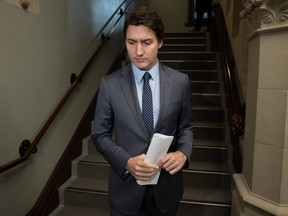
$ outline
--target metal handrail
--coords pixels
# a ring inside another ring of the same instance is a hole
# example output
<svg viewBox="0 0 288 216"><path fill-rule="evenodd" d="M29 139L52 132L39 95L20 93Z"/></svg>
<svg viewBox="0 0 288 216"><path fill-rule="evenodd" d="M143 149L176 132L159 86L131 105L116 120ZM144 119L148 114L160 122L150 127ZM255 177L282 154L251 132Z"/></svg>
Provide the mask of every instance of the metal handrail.
<svg viewBox="0 0 288 216"><path fill-rule="evenodd" d="M82 78L86 73L103 46L107 40L109 40L114 31L119 23L121 19L130 6L133 0L125 0L115 11L109 19L104 25L101 29L102 41L95 51L89 59L77 77L74 78L72 83L70 87L65 94L44 125L31 143L27 139L22 142L28 143L27 148L24 152L22 152L20 157L5 164L0 167L0 174L24 162L29 159L30 155L37 150L37 146L44 135L50 127L56 117L60 112L68 99L73 92L77 85L82 82ZM109 30L107 35L104 34L104 30L115 16L118 13L119 17L114 24ZM124 10L121 9L126 2L127 4Z"/></svg>

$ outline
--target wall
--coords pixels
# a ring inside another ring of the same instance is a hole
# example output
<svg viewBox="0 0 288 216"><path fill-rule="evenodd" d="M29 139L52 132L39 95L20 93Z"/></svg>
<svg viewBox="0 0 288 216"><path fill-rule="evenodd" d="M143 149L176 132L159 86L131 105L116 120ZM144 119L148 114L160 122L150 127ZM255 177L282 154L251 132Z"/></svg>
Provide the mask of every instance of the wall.
<svg viewBox="0 0 288 216"><path fill-rule="evenodd" d="M185 26L185 24L188 20L188 10L187 8L188 4L188 0L183 0L179 1L175 0L153 0L151 1L150 2L150 7L156 11L160 15L165 26L165 32L184 32L192 29Z"/></svg>
<svg viewBox="0 0 288 216"><path fill-rule="evenodd" d="M0 1L0 72L1 76L0 83L0 117L2 125L0 131L1 142L0 143L0 166L18 157L18 149L22 140L26 139L33 140L38 132L70 86L70 77L72 73L78 74L100 42L98 33L101 28L123 0L110 0L108 4L107 0L60 0L39 1L39 14L28 11L4 1ZM78 87L53 124L39 144L37 154L33 155L28 161L12 170L0 175L0 215L24 215L30 210L37 198L69 141L88 105L97 90L101 76L106 72L117 53L123 43L122 29L119 25L109 42L104 46L104 50L95 61L89 72L84 78L83 83Z"/></svg>

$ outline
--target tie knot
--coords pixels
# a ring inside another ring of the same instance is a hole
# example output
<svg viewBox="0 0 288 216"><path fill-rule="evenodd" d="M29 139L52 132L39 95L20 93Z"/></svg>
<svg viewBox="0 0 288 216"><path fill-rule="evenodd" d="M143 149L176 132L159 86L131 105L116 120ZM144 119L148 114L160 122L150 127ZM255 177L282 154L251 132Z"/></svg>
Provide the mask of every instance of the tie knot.
<svg viewBox="0 0 288 216"><path fill-rule="evenodd" d="M151 74L149 72L145 72L143 76L144 82L150 81L148 80L151 78Z"/></svg>

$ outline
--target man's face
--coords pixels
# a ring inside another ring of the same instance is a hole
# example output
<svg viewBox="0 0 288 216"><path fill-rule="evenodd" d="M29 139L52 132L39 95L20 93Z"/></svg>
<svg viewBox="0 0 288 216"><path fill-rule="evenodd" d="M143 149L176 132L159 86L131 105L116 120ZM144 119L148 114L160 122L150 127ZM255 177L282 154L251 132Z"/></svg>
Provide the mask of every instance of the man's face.
<svg viewBox="0 0 288 216"><path fill-rule="evenodd" d="M133 25L129 25L126 32L126 46L129 58L130 58L131 62L135 64L139 69L144 70L148 70L153 66L156 64L157 60L158 49L162 47L162 42L163 41L159 42L158 41L155 34L151 29L147 27L142 25L138 26Z"/></svg>

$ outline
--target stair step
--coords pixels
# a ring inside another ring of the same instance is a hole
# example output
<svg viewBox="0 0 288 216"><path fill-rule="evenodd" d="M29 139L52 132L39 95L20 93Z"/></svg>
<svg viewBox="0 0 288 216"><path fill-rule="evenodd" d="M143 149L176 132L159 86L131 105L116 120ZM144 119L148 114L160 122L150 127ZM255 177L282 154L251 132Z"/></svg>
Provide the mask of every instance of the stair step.
<svg viewBox="0 0 288 216"><path fill-rule="evenodd" d="M219 81L211 80L209 81L190 81L191 89L192 93L219 93L220 91L220 85Z"/></svg>
<svg viewBox="0 0 288 216"><path fill-rule="evenodd" d="M206 34L206 32L167 32L164 34L164 38L173 37L204 37L208 36Z"/></svg>
<svg viewBox="0 0 288 216"><path fill-rule="evenodd" d="M181 201L180 204L180 206L177 213L177 216L191 216L191 212L193 212L193 215L204 216L230 216L231 214L231 206L229 205L218 204L203 202L203 203L187 201Z"/></svg>
<svg viewBox="0 0 288 216"><path fill-rule="evenodd" d="M227 144L226 142L222 140L218 140L204 139L195 139L193 143L193 146L196 147L208 147L206 148L212 147L227 148Z"/></svg>
<svg viewBox="0 0 288 216"><path fill-rule="evenodd" d="M225 117L224 116L224 111L222 107L217 107L205 106L207 107L199 106L193 106L192 108L192 112L193 120L197 122L201 121L204 122L224 122Z"/></svg>
<svg viewBox="0 0 288 216"><path fill-rule="evenodd" d="M98 179L92 178L76 178L64 191L64 205L81 207L90 208L105 209L109 209L108 196L108 184L107 179L104 183L104 180L101 184Z"/></svg>
<svg viewBox="0 0 288 216"><path fill-rule="evenodd" d="M195 140L200 139L208 139L213 140L211 139L218 140L225 140L225 128L223 124L221 124L213 122L202 123L198 122L194 122L194 138Z"/></svg>
<svg viewBox="0 0 288 216"><path fill-rule="evenodd" d="M192 106L221 106L222 104L222 98L220 92L219 94L213 93L192 93Z"/></svg>
<svg viewBox="0 0 288 216"><path fill-rule="evenodd" d="M190 70L213 70L217 69L217 64L215 60L160 60L161 63L175 69L180 71L189 69Z"/></svg>
<svg viewBox="0 0 288 216"><path fill-rule="evenodd" d="M191 161L211 162L212 163L227 163L228 157L228 155L227 148L205 148L194 146L193 151L191 157Z"/></svg>
<svg viewBox="0 0 288 216"><path fill-rule="evenodd" d="M182 69L181 72L187 74L189 77L190 81L218 81L218 74L217 70L211 70L195 69L196 70L186 69L187 70Z"/></svg>
<svg viewBox="0 0 288 216"><path fill-rule="evenodd" d="M102 209L94 208L89 208L70 206L65 206L61 207L60 205L59 210L58 210L48 216L51 216L89 216L110 216L109 208Z"/></svg>
<svg viewBox="0 0 288 216"><path fill-rule="evenodd" d="M158 58L162 60L215 60L216 58L216 54L213 52L195 52L181 51L183 52L177 51L161 51L161 49L158 53Z"/></svg>
<svg viewBox="0 0 288 216"><path fill-rule="evenodd" d="M163 41L164 43L162 44L199 44L199 43L201 44L205 44L206 42L206 37L203 37L199 36L201 37L197 36L199 37L193 36L185 36L181 37L164 37L164 41Z"/></svg>
<svg viewBox="0 0 288 216"><path fill-rule="evenodd" d="M209 162L197 161L192 161L194 162L190 162L189 168L189 172L193 172L191 171L198 172L203 172L218 173L225 174L230 173L230 168L227 163L218 163L212 162L214 163Z"/></svg>
<svg viewBox="0 0 288 216"><path fill-rule="evenodd" d="M97 178L98 178L100 182L98 183L102 185L104 183L101 181L107 181L109 174L110 165L106 162L106 164L104 163L99 164L98 162L88 161L79 161L78 164L77 169L77 173L78 177ZM96 159L97 159L97 157L93 157ZM95 153L94 155L96 155Z"/></svg>
<svg viewBox="0 0 288 216"><path fill-rule="evenodd" d="M206 44L163 44L163 46L158 50L161 51L190 51L199 52L199 51L203 52L207 51L207 47Z"/></svg>
<svg viewBox="0 0 288 216"><path fill-rule="evenodd" d="M212 189L210 190L220 191L224 190L225 191L230 191L231 187L231 176L230 172L228 173L224 172L220 173L218 172L204 171L184 170L183 175L184 183L185 187L199 188Z"/></svg>
<svg viewBox="0 0 288 216"><path fill-rule="evenodd" d="M193 202L202 203L213 203L230 205L231 203L231 191L229 190L221 190L205 188L188 187L184 187L184 192L182 200L185 201L189 202L189 201Z"/></svg>

